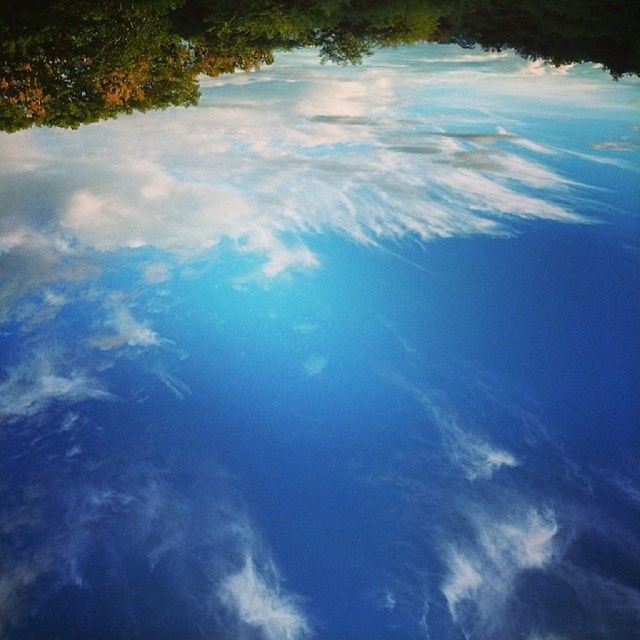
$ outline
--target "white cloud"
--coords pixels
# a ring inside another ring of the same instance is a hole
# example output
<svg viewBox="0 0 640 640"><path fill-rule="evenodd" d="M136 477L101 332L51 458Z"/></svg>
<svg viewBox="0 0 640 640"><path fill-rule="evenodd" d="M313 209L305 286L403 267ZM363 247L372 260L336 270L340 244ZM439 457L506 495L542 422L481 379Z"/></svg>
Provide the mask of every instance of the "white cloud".
<svg viewBox="0 0 640 640"><path fill-rule="evenodd" d="M268 278L273 278L290 269L308 268L318 266L319 262L315 255L304 245L289 247L280 240L272 232L266 229L255 229L244 242L240 243L239 247L244 252L266 255L268 259L261 268L262 274Z"/></svg>
<svg viewBox="0 0 640 640"><path fill-rule="evenodd" d="M326 367L328 363L328 359L326 357L318 355L313 355L304 362L303 367L305 372L308 377L314 377L319 375Z"/></svg>
<svg viewBox="0 0 640 640"><path fill-rule="evenodd" d="M72 412L68 412L64 418L60 428L61 431L69 431L74 428L80 417L79 414Z"/></svg>
<svg viewBox="0 0 640 640"><path fill-rule="evenodd" d="M369 122L366 117L391 104L395 99L395 83L391 73L380 73L378 69L364 69L356 74L349 74L349 78L336 78L336 74L323 74L313 86L313 90L309 91L297 105L297 113L309 118L326 116L330 117L324 122L331 124L360 124ZM375 101L371 98L375 94Z"/></svg>
<svg viewBox="0 0 640 640"><path fill-rule="evenodd" d="M640 140L634 140L624 139L622 140L611 140L594 143L590 145L593 149L613 151L628 152L636 151L640 150Z"/></svg>
<svg viewBox="0 0 640 640"><path fill-rule="evenodd" d="M0 384L0 420L15 417L25 417L34 415L45 409L51 402L60 401L71 404L88 399L107 399L112 397L110 393L103 389L101 384L82 370L65 365L62 357L46 350L41 350L30 359L23 362L7 371L5 380Z"/></svg>
<svg viewBox="0 0 640 640"><path fill-rule="evenodd" d="M615 519L592 500L598 485L593 468L587 470L574 457L571 448L558 440L557 430L540 421L504 381L497 381L473 366L462 368L462 380L453 378L460 407L456 412L442 393L426 393L395 375L396 381L420 401L430 419L431 435L421 428L410 441L411 453L402 450L397 473L388 473L379 480L397 488L404 497L410 523L406 543L411 549L410 560L396 566L399 603L410 610L417 625L422 625L422 601L414 595L424 591L450 613L452 634L471 639L518 638L563 640L582 636L609 638L628 637L640 622L640 591L626 584L625 575L612 566L583 561L594 539L610 554L633 564L636 558L637 534ZM527 454L527 461L519 471L507 472L503 450L491 445L489 449L503 452L494 460L484 447L467 447L489 439L478 440L476 421L496 435L501 432ZM621 470L617 478L608 467L600 470L604 487L624 492L631 510L638 505L636 469ZM442 457L455 464L472 483L450 473ZM441 624L434 607L429 620ZM446 378L459 375L447 369ZM502 472L489 466L495 460ZM441 369L435 368L434 375L441 379Z"/></svg>
<svg viewBox="0 0 640 640"><path fill-rule="evenodd" d="M146 347L157 346L165 342L157 333L146 324L135 319L128 308L121 303L115 303L106 325L113 329L113 333L101 336L97 336L90 339L90 344L103 351L125 346L134 347Z"/></svg>
<svg viewBox="0 0 640 640"><path fill-rule="evenodd" d="M446 555L447 575L441 588L453 620L463 622L470 614L477 618L483 627L500 628L499 619L514 589L518 576L525 570L546 568L551 562L555 552L554 543L558 528L554 513L549 510L537 510L533 508L521 508L506 519L486 516L471 516L470 521L476 532L476 541L465 545L464 549L451 547Z"/></svg>
<svg viewBox="0 0 640 640"><path fill-rule="evenodd" d="M80 446L76 445L67 450L65 456L68 458L72 458L78 455L82 452L82 448Z"/></svg>
<svg viewBox="0 0 640 640"><path fill-rule="evenodd" d="M521 73L524 75L543 76L549 74L557 74L562 75L567 74L574 65L572 64L558 65L557 66L546 62L542 59L536 59L538 60L533 60L523 67Z"/></svg>
<svg viewBox="0 0 640 640"><path fill-rule="evenodd" d="M520 520L482 524L480 534L481 544L488 556L498 564L509 562L517 568L539 568L544 566L551 560L553 553L553 540L558 530L558 525L552 512L540 513L535 510L529 510Z"/></svg>
<svg viewBox="0 0 640 640"><path fill-rule="evenodd" d="M160 263L152 263L145 266L143 273L144 278L146 282L153 284L161 283L167 281L171 276L169 268L166 264Z"/></svg>
<svg viewBox="0 0 640 640"><path fill-rule="evenodd" d="M0 533L4 536L0 551L0 635L14 623L20 623L26 612L47 620L46 609L65 586L89 589L97 598L119 585L131 600L130 614L143 620L143 608L137 607L137 590L154 583L166 594L172 607L179 602L185 629L196 629L201 636L277 640L300 640L310 634L310 626L296 597L283 589L278 571L262 543L241 499L237 496L225 471L208 466L203 491L183 490L167 479L166 469L159 470L140 460L138 446L129 448L121 441L114 451L118 473L110 475L108 485L91 474L88 478L67 470L78 465L79 446L72 446L64 460L58 460L57 488L65 498L52 513L49 492L35 490L27 484L0 514ZM136 567L149 567L143 580L131 579L126 566L116 560L124 555L137 560ZM87 564L101 558L109 572L109 581L89 570ZM157 620L142 622L142 632L158 628ZM73 602L78 592L68 588L65 595ZM99 460L113 460L104 450ZM201 478L198 471L191 478ZM166 613L158 609L159 618ZM175 617L173 609L166 614Z"/></svg>
<svg viewBox="0 0 640 640"><path fill-rule="evenodd" d="M437 430L446 452L451 463L459 468L469 480L484 479L489 479L499 470L503 467L512 468L518 466L519 462L515 456L507 451L492 445L485 439L478 434L466 429L462 426L459 418L453 410L447 407L444 401L438 402L433 395L427 393L397 376L394 379L411 393L420 403L429 417L432 426Z"/></svg>
<svg viewBox="0 0 640 640"><path fill-rule="evenodd" d="M393 611L397 605L396 598L393 592L387 590L383 594L382 599L380 603L380 607L388 611Z"/></svg>
<svg viewBox="0 0 640 640"><path fill-rule="evenodd" d="M47 155L38 145L28 131L24 131L15 133L2 135L2 143L0 146L0 171L8 173L21 173L34 171L47 161Z"/></svg>
<svg viewBox="0 0 640 640"><path fill-rule="evenodd" d="M479 478L489 478L502 467L514 467L519 464L515 456L506 451L492 447L487 443L473 436L457 433L453 438L453 456L458 465L464 469L468 478L472 480Z"/></svg>
<svg viewBox="0 0 640 640"><path fill-rule="evenodd" d="M237 572L227 576L222 582L219 593L220 601L234 613L243 624L259 629L265 640L296 640L309 634L309 626L304 616L291 596L283 592L272 566L262 571L257 568L252 556L247 554L243 567Z"/></svg>
<svg viewBox="0 0 640 640"><path fill-rule="evenodd" d="M525 138L519 138L517 137L511 141L517 145L539 154L548 155L557 155L558 151L552 148L540 144Z"/></svg>
<svg viewBox="0 0 640 640"><path fill-rule="evenodd" d="M479 50L474 53L462 53L451 56L436 56L424 58L420 62L430 64L462 63L466 64L471 63L481 63L485 64L495 60L503 60L509 57L509 52L493 52L489 53Z"/></svg>
<svg viewBox="0 0 640 640"><path fill-rule="evenodd" d="M54 315L67 302L65 293L58 290L58 285L63 284L72 287L91 277L97 276L99 272L96 260L88 261L86 256L75 252L66 239L55 229L49 233L45 230L39 231L26 226L23 221L13 218L7 210L7 215L0 218L0 271L3 275L0 279L0 323L15 317L35 325L41 316ZM40 303L38 308L28 302L29 296L38 296L45 304ZM28 217L28 207L20 211L11 211L12 214L20 213Z"/></svg>
<svg viewBox="0 0 640 640"><path fill-rule="evenodd" d="M474 597L482 583L482 577L467 558L459 551L452 549L449 553L449 557L447 565L448 569L448 575L442 587L442 591L446 599L450 614L455 618L456 612L456 607L461 600Z"/></svg>
<svg viewBox="0 0 640 640"><path fill-rule="evenodd" d="M307 241L315 233L334 232L371 245L411 235L423 240L472 233L506 233L514 217L535 217L565 221L579 220L569 205L571 183L553 169L517 155L518 148L543 149L538 140L521 139L511 116L491 116L480 100L462 132L458 114L447 98L451 86L469 85L468 76L446 63L418 64L425 51L405 49L408 65L399 66L379 55L367 65L355 69L319 66L312 52L287 54L265 76L204 83L202 104L196 109L140 114L87 127L72 133L30 131L20 138L37 150L39 166L46 171L49 191L58 185L46 223L59 223L55 234L49 228L46 236L63 238L75 249L92 248L104 251L151 246L183 259L209 251L226 239L240 250L264 258L260 273L270 279L292 270L315 268L320 262ZM481 88L474 86L472 93L498 100L516 91L506 84L495 85L502 64L514 65L512 57L465 53L489 65ZM34 220L29 208L30 192L14 193L15 219ZM2 243L9 250L21 241L12 228ZM148 282L166 278L166 271L145 271ZM415 109L426 101L432 105L428 111ZM264 83L273 83L273 92L264 92ZM568 75L564 82L585 82ZM38 234L36 226L21 233ZM533 84L547 80L527 78Z"/></svg>
<svg viewBox="0 0 640 640"><path fill-rule="evenodd" d="M170 374L160 367L157 367L151 371L179 400L183 400L192 393L191 388L183 381Z"/></svg>

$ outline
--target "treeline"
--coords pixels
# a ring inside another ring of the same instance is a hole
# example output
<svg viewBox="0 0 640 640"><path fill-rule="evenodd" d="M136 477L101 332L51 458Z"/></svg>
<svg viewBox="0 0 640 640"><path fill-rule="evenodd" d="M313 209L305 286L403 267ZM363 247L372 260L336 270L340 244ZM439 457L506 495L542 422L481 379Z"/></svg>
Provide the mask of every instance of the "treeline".
<svg viewBox="0 0 640 640"><path fill-rule="evenodd" d="M640 4L619 0L432 0L133 0L48 0L4 0L0 5L0 130L15 131L35 125L74 127L130 111L194 105L199 99L198 75L215 75L272 64L274 51L313 46L319 49L321 61L342 64L356 63L377 48L425 41L458 43L496 49L513 48L526 57L541 57L557 64L590 60L604 64L615 77L640 71L640 58L637 34L640 21Z"/></svg>
<svg viewBox="0 0 640 640"><path fill-rule="evenodd" d="M533 59L542 59L557 65L587 62L601 63L615 79L627 74L640 74L640 3L636 0L452 0L447 2L451 41L466 45L478 44L489 50L515 49L522 56Z"/></svg>
<svg viewBox="0 0 640 640"><path fill-rule="evenodd" d="M124 112L197 104L199 96L197 78L200 73L215 75L241 69L251 69L272 61L271 50L257 48L215 53L199 43L184 40L173 28L169 12L164 8L134 4L115 4L98 0L62 0L50 4L46 12L23 2L11 16L3 15L0 21L0 129L14 131L37 125L71 127L112 117Z"/></svg>
<svg viewBox="0 0 640 640"><path fill-rule="evenodd" d="M196 104L199 97L197 77L253 69L273 62L273 51L306 46L319 46L323 62L356 63L375 48L436 38L440 15L420 0L396 2L304 2L205 0L137 0L129 3L104 0L60 0L47 3L22 0L5 2L0 8L0 129L14 131L37 125L75 127L126 112Z"/></svg>

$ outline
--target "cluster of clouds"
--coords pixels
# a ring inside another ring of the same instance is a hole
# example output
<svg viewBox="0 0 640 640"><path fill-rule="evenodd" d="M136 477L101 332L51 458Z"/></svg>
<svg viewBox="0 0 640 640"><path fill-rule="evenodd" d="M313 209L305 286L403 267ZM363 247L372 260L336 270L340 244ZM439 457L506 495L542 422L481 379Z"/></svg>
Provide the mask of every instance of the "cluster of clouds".
<svg viewBox="0 0 640 640"><path fill-rule="evenodd" d="M33 416L43 411L53 402L72 404L86 400L106 400L114 397L92 374L83 369L68 363L60 351L50 348L41 348L32 355L4 372L4 378L0 385L0 421Z"/></svg>
<svg viewBox="0 0 640 640"><path fill-rule="evenodd" d="M631 563L637 562L637 535L622 522L615 521L593 502L594 477L536 416L487 380L463 385L463 396L474 395L473 411L458 412L450 394L409 382L397 374L393 379L420 405L426 416L425 428L414 437L413 448L421 459L422 478L400 475L392 480L404 493L415 535L413 569L400 568L395 589L390 589L395 608L412 611L417 625L428 639L443 626L438 614L445 606L451 624L468 640L518 637L534 639L615 638L634 633L640 622L640 592L621 575L612 575L579 559L584 538L596 535L603 553L622 554ZM638 488L628 476L622 481L605 470L605 485L615 485L635 509ZM487 422L488 416L508 416L509 431ZM509 448L496 444L496 440L509 440ZM426 593L422 600L415 594Z"/></svg>
<svg viewBox="0 0 640 640"><path fill-rule="evenodd" d="M115 302L111 307L109 315L105 323L106 327L111 330L108 334L95 336L90 339L90 344L103 351L119 348L124 346L146 348L160 345L167 341L159 336L147 323L137 320L132 314L131 310L122 302Z"/></svg>
<svg viewBox="0 0 640 640"><path fill-rule="evenodd" d="M26 246L77 254L82 248L102 252L151 247L182 261L209 251L227 239L240 251L261 257L260 275L267 278L321 264L307 241L316 233L336 232L370 245L410 235L423 240L472 233L508 233L511 219L522 217L574 221L581 220L571 206L571 181L546 164L550 151L546 146L510 131L521 123L504 107L491 114L483 91L472 90L478 107L470 114L468 99L461 99L460 90L466 88L473 72L434 58L434 64L420 64L421 53L406 53L407 64L380 61L357 69L315 66L310 53L301 52L284 57L272 71L203 81L203 99L199 108L128 116L70 132L31 131L3 137L4 182L0 188L12 210L0 229L0 245L4 252ZM503 59L475 55L488 66L483 83L496 90L491 105L500 105L513 91L499 72ZM570 83L586 84L569 76L562 96L573 95ZM506 76L520 77L524 64ZM168 274L149 274L152 280Z"/></svg>
<svg viewBox="0 0 640 640"><path fill-rule="evenodd" d="M147 349L169 345L170 341L162 337L147 322L136 319L130 306L132 302L115 294L107 297L100 319L101 331L93 334L75 336L74 345L63 346L62 341L56 340L52 343L47 332L40 327L35 340L28 346L18 343L19 358L16 363L5 367L0 385L0 423L28 418L47 411L54 404L70 406L87 401L115 400L116 396L109 388L100 371L113 365L108 352L128 350L133 357ZM159 365L151 368L150 373L182 400L191 390ZM38 311L41 323L51 322L51 317L43 313L48 310L46 298L45 303ZM56 308L61 304L55 293L45 292L52 300L48 303ZM93 350L104 356L91 357Z"/></svg>
<svg viewBox="0 0 640 640"><path fill-rule="evenodd" d="M203 99L199 108L133 115L72 131L31 131L2 136L0 192L6 209L0 223L0 259L4 274L0 287L0 322L16 319L25 327L50 320L94 281L111 255L143 248L158 251L162 259L149 261L142 278L148 286L159 286L171 278L175 269L229 241L241 253L260 258L254 277L270 279L299 270L318 268L324 258L312 249L314 235L335 232L372 247L411 236L422 241L471 233L508 234L516 218L538 218L569 222L583 221L572 207L572 190L580 188L547 162L560 151L516 132L528 128L507 98L527 87L553 85L557 70L504 55L418 49L381 55L359 69L317 66L313 52L290 53L265 72L203 80ZM89 339L92 347L102 351L167 345L167 341L123 304L118 306L107 300L102 311L104 328ZM515 460L469 440L464 455L471 474L490 474ZM90 382L75 374L40 385L40 397L59 390L61 398L91 397ZM576 96L603 90L603 80L568 73L554 99L570 103ZM326 365L320 358L303 363L307 375L316 376ZM40 404L26 390L19 413L33 411ZM13 372L4 384L15 400L18 373Z"/></svg>
<svg viewBox="0 0 640 640"><path fill-rule="evenodd" d="M273 70L203 81L203 102L198 108L137 115L88 126L75 132L33 130L2 137L0 192L6 209L0 223L0 258L5 273L0 286L0 321L18 320L24 330L47 321L88 291L111 256L146 248L160 253L143 268L143 283L158 287L171 278L174 269L228 241L241 253L260 257L256 277L270 279L301 269L317 268L322 262L311 246L315 234L338 233L371 247L409 236L426 240L471 233L508 234L511 220L523 216L573 222L581 219L570 207L572 182L544 164L550 149L502 128L518 124L506 114L496 116L479 107L471 116L466 105L451 102L470 78L455 61L467 63L470 55L485 64L485 82L495 83L505 56L447 53L422 65L423 52L417 49L398 65L393 56L356 69L317 66L310 51L285 56ZM4 414L29 415L56 397L64 401L99 397L104 393L85 372L31 376L18 368L7 373ZM128 305L103 294L102 325L88 340L88 345L100 351L163 346L168 343L146 320L137 318ZM465 453L469 473L483 475L515 461L470 440ZM303 363L307 376L317 376L327 364L320 355ZM508 72L519 77L524 64ZM503 81L501 94L510 91Z"/></svg>
<svg viewBox="0 0 640 640"><path fill-rule="evenodd" d="M186 633L191 627L206 637L227 637L272 640L301 640L311 635L312 627L303 609L301 600L285 589L275 563L237 495L222 472L207 481L208 492L192 494L183 492L161 470L135 461L135 452L120 451L119 476L103 482L77 484L77 473L69 475L65 466L58 467L58 490L66 495L61 512L47 517L47 490L24 487L18 502L0 510L0 531L5 538L0 555L0 632L5 637L18 637L23 626L53 605L61 589L66 589L65 607L84 600L83 592L92 591L91 600L108 597L109 585L91 568L97 557L107 564L109 577L130 593L131 602L122 610L112 609L113 620L123 616L119 628L154 629L165 616ZM166 613L158 609L158 621L144 621L144 605L136 605L150 595L163 599L163 593L171 594ZM136 558L136 575L129 574L125 559ZM31 541L28 554L20 552L27 534ZM44 480L31 473L28 480L37 486ZM172 619L171 608L180 607L179 619Z"/></svg>

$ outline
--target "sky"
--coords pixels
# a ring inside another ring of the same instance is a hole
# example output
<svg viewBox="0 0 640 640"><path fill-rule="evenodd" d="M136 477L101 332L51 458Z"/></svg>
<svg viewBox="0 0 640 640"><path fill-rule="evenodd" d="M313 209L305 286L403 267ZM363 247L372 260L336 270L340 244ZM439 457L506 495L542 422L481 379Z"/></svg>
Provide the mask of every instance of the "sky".
<svg viewBox="0 0 640 640"><path fill-rule="evenodd" d="M261 71L204 79L198 107L130 115L73 130L37 129L1 136L0 345L1 513L0 631L8 638L153 637L278 639L325 638L525 638L529 640L640 637L638 422L639 344L640 86L637 79L614 80L594 64L556 68L505 53L422 45L381 51L354 68L322 65L312 49L283 54Z"/></svg>

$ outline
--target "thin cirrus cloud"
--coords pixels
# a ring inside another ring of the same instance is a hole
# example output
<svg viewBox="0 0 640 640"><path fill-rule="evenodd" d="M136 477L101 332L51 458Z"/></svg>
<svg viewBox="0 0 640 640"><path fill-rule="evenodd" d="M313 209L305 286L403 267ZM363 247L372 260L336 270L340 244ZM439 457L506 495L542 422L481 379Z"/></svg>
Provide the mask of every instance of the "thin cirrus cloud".
<svg viewBox="0 0 640 640"><path fill-rule="evenodd" d="M107 323L110 332L106 334L92 337L89 342L93 346L104 351L126 346L143 348L161 345L167 341L161 337L147 324L134 318L130 310L123 303L116 303L111 310Z"/></svg>
<svg viewBox="0 0 640 640"><path fill-rule="evenodd" d="M39 351L15 366L6 370L4 380L0 385L0 421L15 418L21 418L35 415L46 408L53 402L57 401L71 404L90 399L109 399L113 397L99 382L86 372L79 368L73 368L69 371L61 354L48 349L40 349Z"/></svg>
<svg viewBox="0 0 640 640"><path fill-rule="evenodd" d="M447 574L441 588L453 620L465 627L477 625L483 628L485 634L494 624L494 629L499 628L499 622L493 618L499 617L514 593L518 578L525 571L545 568L554 560L555 546L555 537L559 529L553 511L530 508L503 520L485 517L476 518L473 523L477 534L476 542L466 548L451 547L446 555Z"/></svg>
<svg viewBox="0 0 640 640"><path fill-rule="evenodd" d="M122 451L121 474L112 482L78 483L74 457L91 455L76 451L60 463L58 482L64 487L67 498L55 514L51 514L49 493L25 490L0 515L0 527L5 537L0 553L3 571L0 577L0 634L49 612L62 589L65 593L63 608L84 602L87 592L109 604L110 582L132 578L121 558L136 558L136 576L127 582L131 599L130 616L146 618L143 594L155 584L160 600L157 619L146 622L147 628L159 631L165 623L174 624L176 603L182 609L184 633L195 628L204 637L256 638L262 640L299 640L312 632L298 598L283 588L278 570L246 512L246 507L229 484L224 470L207 477L207 493L184 492L166 480L165 473L139 460L138 451ZM108 568L108 580L90 569L98 556ZM32 541L29 554L24 554L24 536ZM167 594L166 613L163 609L162 594ZM54 526L57 535L47 535Z"/></svg>
<svg viewBox="0 0 640 640"><path fill-rule="evenodd" d="M306 618L291 596L282 591L278 578L273 567L268 567L267 571L260 572L256 566L254 558L248 553L243 566L240 570L227 576L220 585L219 596L221 603L235 614L242 623L259 631L266 640L297 640L309 635L310 629Z"/></svg>
<svg viewBox="0 0 640 640"><path fill-rule="evenodd" d="M445 560L447 573L441 586L451 617L467 637L489 638L496 637L565 638L580 637L632 637L640 621L640 593L617 579L603 577L597 570L576 565L566 552L566 539L554 510L521 506L505 516L485 515L470 518L476 535L474 542L450 548ZM572 600L572 607L567 607L566 599ZM559 605L561 613L552 610Z"/></svg>
<svg viewBox="0 0 640 640"><path fill-rule="evenodd" d="M466 638L568 638L633 637L640 619L640 593L620 574L607 575L583 559L584 542L596 534L604 548L631 565L636 561L637 535L593 503L594 479L548 426L512 396L473 374L470 385L458 400L444 392L430 391L397 376L394 380L417 400L428 418L426 429L421 429L412 445L421 461L437 459L438 464L420 466L420 476L398 474L392 481L405 490L409 512L419 505L413 530L421 532L415 551L415 569L398 570L407 579L399 593L400 606L412 608L418 625L429 627L434 619L424 613L424 603L412 599L413 592L426 585L428 609L435 611L437 602L448 612L451 623ZM606 478L607 491L614 485L629 506L636 508L637 490L633 473L613 480ZM473 395L480 388L484 403L470 411L462 398ZM518 452L518 458L494 440L507 440ZM428 549L436 550L438 560L429 568ZM546 484L540 485L539 478L545 476ZM486 419L496 415L496 424Z"/></svg>
<svg viewBox="0 0 640 640"><path fill-rule="evenodd" d="M325 369L328 363L328 359L324 356L318 355L312 355L304 362L303 367L306 374L309 378L315 377L321 374Z"/></svg>
<svg viewBox="0 0 640 640"><path fill-rule="evenodd" d="M492 445L487 441L477 434L467 431L461 427L457 416L443 409L430 401L423 400L423 404L428 410L436 427L440 433L444 446L452 463L463 471L464 475L470 480L475 480L479 478L488 479L503 467L516 467L519 463L516 457L508 451Z"/></svg>
<svg viewBox="0 0 640 640"><path fill-rule="evenodd" d="M452 408L448 407L446 401L437 399L437 394L427 392L414 385L397 374L391 378L402 388L409 392L418 402L424 410L429 419L431 425L438 435L448 459L453 466L461 471L468 480L489 479L503 467L508 468L517 467L519 463L518 459L510 452L492 444L480 434L463 425L460 419Z"/></svg>

